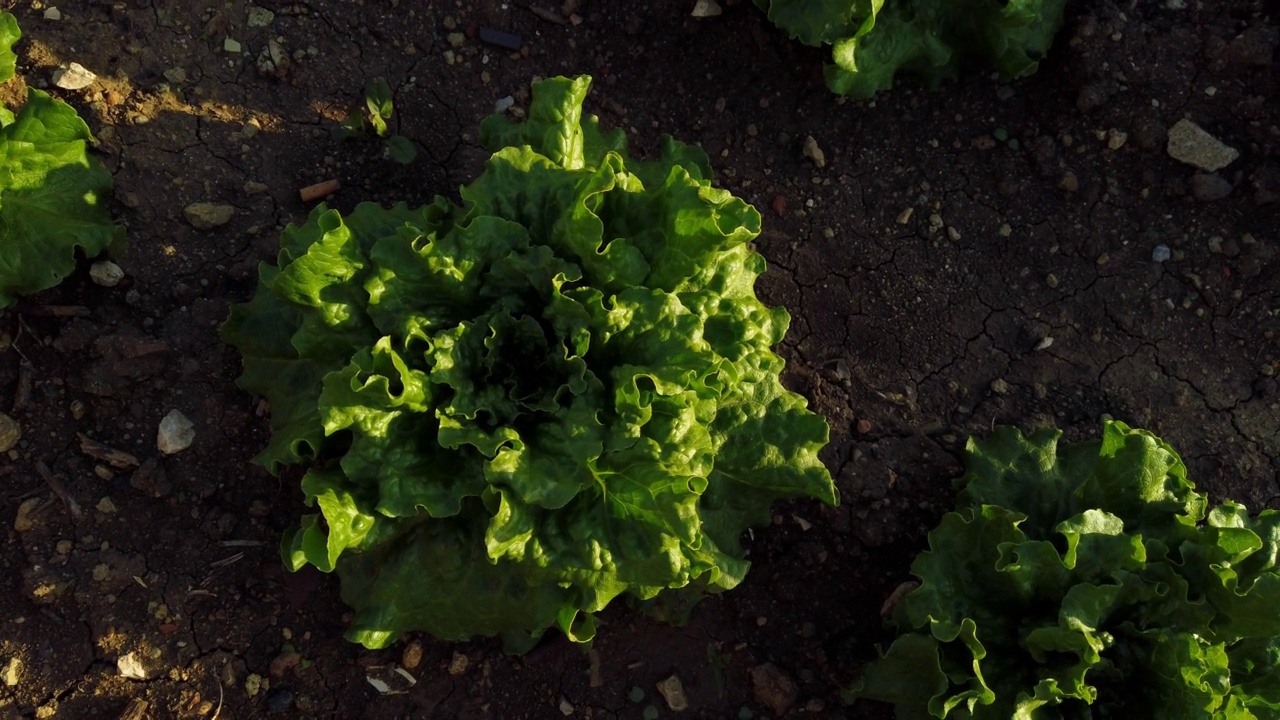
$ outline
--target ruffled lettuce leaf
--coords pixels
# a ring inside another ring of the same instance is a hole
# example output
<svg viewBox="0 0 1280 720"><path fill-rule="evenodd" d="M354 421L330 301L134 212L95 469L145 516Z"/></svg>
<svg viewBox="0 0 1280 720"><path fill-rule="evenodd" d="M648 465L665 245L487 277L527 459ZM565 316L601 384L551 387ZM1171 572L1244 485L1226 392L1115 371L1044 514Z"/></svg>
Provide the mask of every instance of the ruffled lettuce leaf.
<svg viewBox="0 0 1280 720"><path fill-rule="evenodd" d="M0 308L12 305L19 295L31 294L55 286L74 269L77 248L90 257L98 255L116 240L120 231L111 221L105 203L112 186L111 174L86 151L93 136L73 108L39 90L29 88L27 100L16 116L8 109L0 107ZM16 56L11 47L22 37L15 16L0 11L0 83L14 77Z"/></svg>
<svg viewBox="0 0 1280 720"><path fill-rule="evenodd" d="M960 510L946 515L911 568L921 583L894 608L901 635L855 686L853 695L895 703L900 718L1072 718L1097 717L1274 718L1280 691L1280 575L1277 571L1279 513L1270 510L1251 517L1242 506L1230 502L1207 511L1205 496L1196 493L1176 452L1153 435L1109 421L1100 440L1062 444L1057 430L1041 430L1030 436L1002 427L990 439L969 441Z"/></svg>
<svg viewBox="0 0 1280 720"><path fill-rule="evenodd" d="M773 22L793 37L809 45L832 45L834 63L826 71L827 84L834 92L864 99L891 87L898 71L909 72L931 87L958 74L961 63L977 59L992 66L1007 79L1031 74L1047 54L1053 37L1062 23L1065 0L755 0Z"/></svg>
<svg viewBox="0 0 1280 720"><path fill-rule="evenodd" d="M263 265L257 296L234 310L222 332L245 356L241 387L266 397L272 408L272 440L257 460L273 471L290 464L311 464L301 489L317 510L286 536L282 552L291 569L310 565L341 576L343 597L355 610L348 636L370 647L384 647L406 631L422 629L445 639L500 635L512 650L524 650L550 626L577 640L591 639L595 614L620 595L644 601L668 592L696 593L732 589L747 573L738 537L748 526L769 523L769 506L780 497L807 497L835 503L835 487L816 454L827 440L827 424L778 381L784 362L772 352L790 323L785 309L764 307L752 289L766 263L746 244L760 232L759 213L712 183L705 153L668 138L656 159L633 161L621 132L603 132L581 109L590 81L559 78L536 84L527 122L491 118L482 125L481 141L494 152L480 177L461 190L461 206L441 199L424 208L361 206L345 217L321 205L304 225L286 230L276 267Z"/></svg>

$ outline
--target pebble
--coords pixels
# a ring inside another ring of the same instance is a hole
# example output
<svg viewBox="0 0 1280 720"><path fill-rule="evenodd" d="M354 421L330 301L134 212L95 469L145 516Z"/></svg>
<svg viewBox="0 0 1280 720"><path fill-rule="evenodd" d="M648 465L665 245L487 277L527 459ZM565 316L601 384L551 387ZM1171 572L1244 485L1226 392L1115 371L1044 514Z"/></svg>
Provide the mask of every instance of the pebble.
<svg viewBox="0 0 1280 720"><path fill-rule="evenodd" d="M1113 128L1107 131L1107 145L1110 150L1118 150L1126 144L1128 138L1128 134L1115 128Z"/></svg>
<svg viewBox="0 0 1280 720"><path fill-rule="evenodd" d="M1168 131L1167 155L1179 161L1195 166L1207 172L1214 172L1227 166L1239 157L1239 152L1219 140L1192 121L1184 118L1180 120Z"/></svg>
<svg viewBox="0 0 1280 720"><path fill-rule="evenodd" d="M57 7L48 7L43 14L43 19L50 21L56 21L60 20L62 16L61 13Z"/></svg>
<svg viewBox="0 0 1280 720"><path fill-rule="evenodd" d="M272 677L281 678L290 670L298 665L301 660L301 655L295 651L285 652L272 659L269 665L269 672Z"/></svg>
<svg viewBox="0 0 1280 720"><path fill-rule="evenodd" d="M3 679L6 686L13 687L17 685L20 681L22 668L23 664L20 658L13 657L6 665L3 671Z"/></svg>
<svg viewBox="0 0 1280 720"><path fill-rule="evenodd" d="M1152 254L1152 260L1157 263L1163 263L1167 261L1171 258L1171 250L1167 245L1161 244L1154 247Z"/></svg>
<svg viewBox="0 0 1280 720"><path fill-rule="evenodd" d="M1226 198L1233 190L1231 183L1216 173L1196 173L1191 179L1191 194L1198 200L1204 202L1211 202Z"/></svg>
<svg viewBox="0 0 1280 720"><path fill-rule="evenodd" d="M688 708L688 700L681 681L675 674L657 683L656 687L659 693L664 699L668 707L675 712L679 712Z"/></svg>
<svg viewBox="0 0 1280 720"><path fill-rule="evenodd" d="M166 79L171 83L175 85L184 83L187 79L187 74L184 68L180 67L174 67L164 71L163 74Z"/></svg>
<svg viewBox="0 0 1280 720"><path fill-rule="evenodd" d="M272 76L282 80L287 74L292 61L283 46L276 39L271 39L259 55L257 65L259 73L265 76Z"/></svg>
<svg viewBox="0 0 1280 720"><path fill-rule="evenodd" d="M1078 192L1079 186L1079 180L1075 173L1071 171L1066 171L1060 180L1058 186L1062 189L1070 193Z"/></svg>
<svg viewBox="0 0 1280 720"><path fill-rule="evenodd" d="M754 697L758 703L767 707L778 717L783 717L795 702L798 694L798 689L794 680L782 670L772 663L766 663L749 669Z"/></svg>
<svg viewBox="0 0 1280 720"><path fill-rule="evenodd" d="M781 194L777 194L773 199L771 203L771 208L775 214L781 217L786 215L787 203L785 196Z"/></svg>
<svg viewBox="0 0 1280 720"><path fill-rule="evenodd" d="M567 717L572 716L575 711L575 706L567 700L569 699L562 696L559 702L559 709L562 714Z"/></svg>
<svg viewBox="0 0 1280 720"><path fill-rule="evenodd" d="M991 389L995 394L1004 395L1010 392L1010 385L1004 380L999 378L991 382Z"/></svg>
<svg viewBox="0 0 1280 720"><path fill-rule="evenodd" d="M225 38L223 48L225 52L233 54L238 54L242 52L242 47L241 43L234 39L229 37Z"/></svg>
<svg viewBox="0 0 1280 720"><path fill-rule="evenodd" d="M130 679L139 680L146 680L150 678L151 674L143 664L136 654L131 652L119 657L117 661L117 669L120 676Z"/></svg>
<svg viewBox="0 0 1280 720"><path fill-rule="evenodd" d="M407 645L403 651L401 663L404 668L412 670L418 667L421 663L423 655L423 644L419 640L414 640Z"/></svg>
<svg viewBox="0 0 1280 720"><path fill-rule="evenodd" d="M691 12L691 16L701 18L718 16L722 14L722 9L718 3L714 0L697 0Z"/></svg>
<svg viewBox="0 0 1280 720"><path fill-rule="evenodd" d="M504 113L509 109L514 106L515 100L513 96L509 95L499 99L495 102L494 111L495 114L500 114Z"/></svg>
<svg viewBox="0 0 1280 720"><path fill-rule="evenodd" d="M455 651L448 668L448 673L453 676L457 676L466 672L470 663L469 656Z"/></svg>
<svg viewBox="0 0 1280 720"><path fill-rule="evenodd" d="M276 689L269 692L266 697L265 701L268 711L272 713L281 713L289 710L294 701L294 693L286 689Z"/></svg>
<svg viewBox="0 0 1280 720"><path fill-rule="evenodd" d="M204 202L197 202L184 207L184 216L191 225L198 229L205 230L225 224L234 216L235 208L229 205Z"/></svg>
<svg viewBox="0 0 1280 720"><path fill-rule="evenodd" d="M807 136L804 141L803 148L803 155L812 161L816 167L821 168L825 167L825 155L813 136Z"/></svg>
<svg viewBox="0 0 1280 720"><path fill-rule="evenodd" d="M519 51L523 43L522 39L520 35L495 29L488 27L480 27L478 31L479 41L513 51ZM487 60L482 59L482 62L487 62Z"/></svg>
<svg viewBox="0 0 1280 720"><path fill-rule="evenodd" d="M12 449L21 438L22 434L20 424L11 417L4 413L0 413L0 453L5 453Z"/></svg>
<svg viewBox="0 0 1280 720"><path fill-rule="evenodd" d="M78 90L87 87L95 82L97 78L95 74L78 63L73 62L54 71L52 78L54 84L60 88L70 90Z"/></svg>
<svg viewBox="0 0 1280 720"><path fill-rule="evenodd" d="M41 502L39 497L34 497L26 500L20 504L17 510L13 526L15 531L20 533L32 530L36 525L34 514Z"/></svg>
<svg viewBox="0 0 1280 720"><path fill-rule="evenodd" d="M906 225L910 222L915 208L909 207L901 211L896 218L896 222L901 225Z"/></svg>
<svg viewBox="0 0 1280 720"><path fill-rule="evenodd" d="M193 442L195 435L193 423L182 413L178 409L173 409L160 421L157 437L157 448L166 455L172 455L188 448Z"/></svg>
<svg viewBox="0 0 1280 720"><path fill-rule="evenodd" d="M275 16L274 12L264 8L256 6L252 6L248 9L247 16L247 25L250 27L268 27L274 20Z"/></svg>
<svg viewBox="0 0 1280 720"><path fill-rule="evenodd" d="M124 272L116 263L109 261L100 261L94 263L90 269L90 274L91 278L94 283L104 287L115 287L125 276Z"/></svg>

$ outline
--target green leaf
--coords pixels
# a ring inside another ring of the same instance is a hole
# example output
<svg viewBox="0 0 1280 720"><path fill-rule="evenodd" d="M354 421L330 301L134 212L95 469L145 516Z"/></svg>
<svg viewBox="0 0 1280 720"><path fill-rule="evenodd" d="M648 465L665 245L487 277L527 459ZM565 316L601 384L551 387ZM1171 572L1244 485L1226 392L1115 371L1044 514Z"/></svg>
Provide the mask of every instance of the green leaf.
<svg viewBox="0 0 1280 720"><path fill-rule="evenodd" d="M375 132L380 137L385 137L388 131L387 121L391 119L393 112L393 93L385 78L379 77L373 80L366 86L365 93L366 106L369 113L369 121Z"/></svg>
<svg viewBox="0 0 1280 720"><path fill-rule="evenodd" d="M390 158L396 162L403 165L407 165L413 162L417 156L417 149L413 142L404 136L398 135L394 135L387 139L386 146Z"/></svg>
<svg viewBox="0 0 1280 720"><path fill-rule="evenodd" d="M21 33L15 16L8 12L0 12L0 82L6 82L15 75L17 55L12 48L21 38Z"/></svg>
<svg viewBox="0 0 1280 720"><path fill-rule="evenodd" d="M770 350L787 332L787 312L762 305L753 290L765 262L746 245L760 231L759 213L711 184L706 154L669 139L655 159L631 161L624 137L580 116L588 80L559 78L536 85L529 121L489 120L482 135L495 151L481 176L461 190L462 207L441 199L423 208L361 206L345 217L322 206L282 236L277 268L264 267L255 299L234 309L223 334L245 357L241 386L265 396L272 406L273 441L258 459L274 471L282 464L316 462L302 483L308 501L320 509L285 537L283 557L294 570L308 563L341 576L344 598L356 612L348 637L381 648L407 630L425 630L446 639L495 634L520 651L553 626L580 643L595 634L594 615L620 595L670 608L686 607L703 594L736 587L749 568L738 539L750 525L770 523L770 503L788 496L836 502L835 487L816 454L827 441L827 424L778 381L784 362Z"/></svg>
<svg viewBox="0 0 1280 720"><path fill-rule="evenodd" d="M91 258L106 249L116 239L118 231L112 223L105 203L112 186L111 174L87 153L87 143L93 139L88 128L71 107L39 90L29 89L27 101L12 122L0 129L0 238L4 240L0 255L0 308L14 304L17 295L28 294L53 287L74 269L76 248ZM6 23L0 22L2 34Z"/></svg>

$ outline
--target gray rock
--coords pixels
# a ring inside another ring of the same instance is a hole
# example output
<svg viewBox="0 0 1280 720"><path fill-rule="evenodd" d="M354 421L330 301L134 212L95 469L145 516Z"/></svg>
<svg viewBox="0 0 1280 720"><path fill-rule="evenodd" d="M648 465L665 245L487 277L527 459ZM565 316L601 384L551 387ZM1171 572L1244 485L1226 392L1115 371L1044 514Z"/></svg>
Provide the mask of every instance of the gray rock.
<svg viewBox="0 0 1280 720"><path fill-rule="evenodd" d="M1167 154L1175 159L1199 168L1207 172L1215 172L1227 166L1239 157L1239 152L1223 143L1194 122L1184 118L1176 123L1168 132Z"/></svg>
<svg viewBox="0 0 1280 720"><path fill-rule="evenodd" d="M116 263L109 261L100 261L94 263L90 269L90 277L95 284L106 287L114 287L125 277L125 273Z"/></svg>
<svg viewBox="0 0 1280 720"><path fill-rule="evenodd" d="M1191 194L1198 200L1205 202L1220 200L1230 195L1233 189L1231 183L1216 173L1211 174L1197 173L1191 178Z"/></svg>
<svg viewBox="0 0 1280 720"><path fill-rule="evenodd" d="M275 15L272 11L258 6L252 6L248 9L247 16L247 25L252 28L267 27L274 21Z"/></svg>
<svg viewBox="0 0 1280 720"><path fill-rule="evenodd" d="M184 210L184 215L190 224L197 229L205 230L225 224L233 217L235 210L233 206L204 202L199 202L187 206Z"/></svg>

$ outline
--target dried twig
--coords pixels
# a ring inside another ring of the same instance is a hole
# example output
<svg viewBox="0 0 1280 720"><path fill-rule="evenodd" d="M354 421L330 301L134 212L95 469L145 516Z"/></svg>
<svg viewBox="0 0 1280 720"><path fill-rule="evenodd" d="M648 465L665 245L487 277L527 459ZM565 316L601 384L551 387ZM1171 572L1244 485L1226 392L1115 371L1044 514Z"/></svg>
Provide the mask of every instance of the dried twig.
<svg viewBox="0 0 1280 720"><path fill-rule="evenodd" d="M38 472L47 484L65 505L68 511L74 519L79 519L84 515L75 500L69 494L60 480L54 475L43 461L37 461L35 466Z"/></svg>
<svg viewBox="0 0 1280 720"><path fill-rule="evenodd" d="M220 568L234 563L240 560L244 557L244 552L238 552L238 553L223 559L209 563L211 568Z"/></svg>
<svg viewBox="0 0 1280 720"><path fill-rule="evenodd" d="M104 461L118 469L127 470L139 467L139 460L134 456L126 452L112 448L90 438L82 433L77 433L80 443L80 451L94 459Z"/></svg>
<svg viewBox="0 0 1280 720"><path fill-rule="evenodd" d="M12 407L12 412L18 412L25 408L29 401L32 390L33 384L32 378L33 368L29 361L24 358L19 361L18 368L18 377Z"/></svg>
<svg viewBox="0 0 1280 720"><path fill-rule="evenodd" d="M340 189L340 182L336 179L332 179L317 183L301 188L299 192L301 201L305 203L324 198L336 192Z"/></svg>
<svg viewBox="0 0 1280 720"><path fill-rule="evenodd" d="M534 15L544 20L555 24L566 25L567 21L560 13L555 10L536 6L530 6L529 9Z"/></svg>
<svg viewBox="0 0 1280 720"><path fill-rule="evenodd" d="M141 698L133 698L118 717L118 720L147 720L148 716L149 702Z"/></svg>

